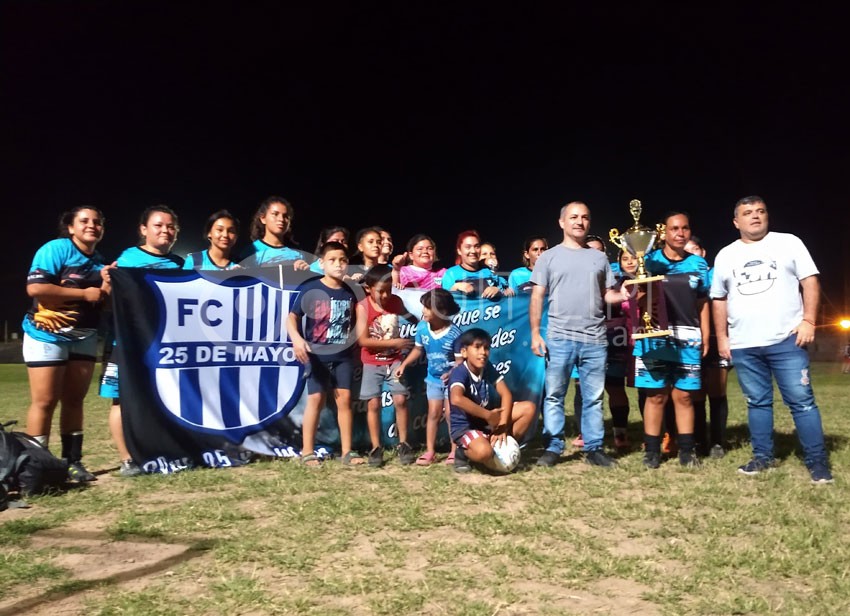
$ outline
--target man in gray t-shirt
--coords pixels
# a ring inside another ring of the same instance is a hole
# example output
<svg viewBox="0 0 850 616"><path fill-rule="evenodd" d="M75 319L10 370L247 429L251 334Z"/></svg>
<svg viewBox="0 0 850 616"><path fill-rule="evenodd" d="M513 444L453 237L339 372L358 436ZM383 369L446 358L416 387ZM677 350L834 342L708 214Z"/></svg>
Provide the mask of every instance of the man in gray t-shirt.
<svg viewBox="0 0 850 616"><path fill-rule="evenodd" d="M590 224L590 211L583 202L571 202L561 209L559 223L565 236L562 243L544 252L535 264L531 279L533 285L529 310L532 349L535 354L547 357L543 411L543 442L545 450L537 463L542 466L554 466L564 449L564 401L573 367L577 368L583 398L581 426L586 463L611 468L615 463L602 450L604 432L602 408L607 352L604 303L620 303L624 298L619 290L605 254L584 246ZM548 329L545 342L540 331L544 302L548 310Z"/></svg>

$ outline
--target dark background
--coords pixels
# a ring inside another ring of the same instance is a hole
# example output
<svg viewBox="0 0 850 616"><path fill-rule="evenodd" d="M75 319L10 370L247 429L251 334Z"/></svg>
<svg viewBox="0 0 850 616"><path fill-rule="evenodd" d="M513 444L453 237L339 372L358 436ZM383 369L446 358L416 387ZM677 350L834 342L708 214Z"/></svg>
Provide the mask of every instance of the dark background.
<svg viewBox="0 0 850 616"><path fill-rule="evenodd" d="M208 213L226 206L242 219L245 240L251 215L263 197L278 193L294 202L296 238L311 251L321 226L342 223L353 230L378 223L392 232L399 250L416 231L434 235L445 265L453 261L456 233L471 226L496 243L503 269L519 266L523 238L537 232L559 242L558 210L567 200L586 200L594 215L592 231L607 237L609 227L629 227L628 200L642 199L645 223L652 224L669 208L689 210L694 228L713 254L738 236L731 224L734 201L753 192L767 199L774 231L794 232L805 240L823 274L826 319L843 310L847 276L848 130L845 115L850 109L845 22L839 15L781 3L726 9L712 3L695 7L563 8L547 10L515 4L453 3L384 4L167 2L16 2L0 3L0 115L2 119L2 203L8 262L0 273L5 294L0 317L16 329L28 304L23 283L34 251L54 235L59 213L83 202L100 207L109 221L101 250L109 259L134 242L138 215L148 204L167 203L180 214L182 230L176 250L182 254L201 247L200 228Z"/></svg>

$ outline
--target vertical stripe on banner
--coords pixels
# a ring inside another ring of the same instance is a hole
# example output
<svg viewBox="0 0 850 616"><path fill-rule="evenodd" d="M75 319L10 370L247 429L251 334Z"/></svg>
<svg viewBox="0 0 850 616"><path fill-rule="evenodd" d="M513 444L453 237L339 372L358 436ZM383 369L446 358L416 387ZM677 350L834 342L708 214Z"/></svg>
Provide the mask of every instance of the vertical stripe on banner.
<svg viewBox="0 0 850 616"><path fill-rule="evenodd" d="M273 339L276 343L281 340L281 330L282 308L282 304L283 292L279 290L274 290L274 313L273 330L274 334Z"/></svg>
<svg viewBox="0 0 850 616"><path fill-rule="evenodd" d="M222 422L225 428L231 428L241 426L240 411L240 367L220 368L219 381L220 405Z"/></svg>
<svg viewBox="0 0 850 616"><path fill-rule="evenodd" d="M246 298L245 321L246 325L245 340L251 340L253 339L255 307L254 302L255 289L253 286L247 288Z"/></svg>
<svg viewBox="0 0 850 616"><path fill-rule="evenodd" d="M260 369L259 388L258 413L259 420L261 421L278 411L278 385L281 369L276 367L264 367Z"/></svg>
<svg viewBox="0 0 850 616"><path fill-rule="evenodd" d="M232 290L233 300L232 313L234 316L232 320L232 335L231 340L235 341L239 340L239 325L240 321L239 316L240 315L239 302L240 291L237 287Z"/></svg>
<svg viewBox="0 0 850 616"><path fill-rule="evenodd" d="M260 288L261 292L261 299L260 306L261 310L260 315L260 324L259 341L267 341L269 307L268 302L268 287L262 284Z"/></svg>
<svg viewBox="0 0 850 616"><path fill-rule="evenodd" d="M180 409L180 417L186 421L196 425L202 425L203 421L202 401L198 369L181 369L179 373Z"/></svg>

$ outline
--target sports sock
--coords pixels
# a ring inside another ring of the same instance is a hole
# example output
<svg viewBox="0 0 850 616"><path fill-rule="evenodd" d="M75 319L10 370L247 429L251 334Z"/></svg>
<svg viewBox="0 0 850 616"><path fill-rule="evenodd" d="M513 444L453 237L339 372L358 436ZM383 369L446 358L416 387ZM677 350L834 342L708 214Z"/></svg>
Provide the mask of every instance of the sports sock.
<svg viewBox="0 0 850 616"><path fill-rule="evenodd" d="M662 439L660 435L652 436L654 435L644 434L644 438L645 448L646 452L660 453L661 447L661 441Z"/></svg>
<svg viewBox="0 0 850 616"><path fill-rule="evenodd" d="M726 437L726 429L728 418L728 401L727 396L710 397L710 422L711 440L712 444L719 444L725 447Z"/></svg>
<svg viewBox="0 0 850 616"><path fill-rule="evenodd" d="M695 443L694 434L692 433L689 434L679 433L677 437L677 442L679 446L680 452L685 453L692 453L695 447Z"/></svg>
<svg viewBox="0 0 850 616"><path fill-rule="evenodd" d="M622 406L611 406L612 422L616 431L619 428L626 429L628 425L628 417L630 408L627 404Z"/></svg>
<svg viewBox="0 0 850 616"><path fill-rule="evenodd" d="M82 454L83 431L75 431L68 434L61 435L62 445L62 452L61 457L67 459L71 463L80 462Z"/></svg>

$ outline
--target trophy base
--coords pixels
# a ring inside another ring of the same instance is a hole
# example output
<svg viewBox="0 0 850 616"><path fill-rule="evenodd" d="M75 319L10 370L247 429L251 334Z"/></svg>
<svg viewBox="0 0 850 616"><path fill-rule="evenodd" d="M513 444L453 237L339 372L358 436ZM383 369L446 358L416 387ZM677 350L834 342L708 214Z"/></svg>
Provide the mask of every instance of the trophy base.
<svg viewBox="0 0 850 616"><path fill-rule="evenodd" d="M635 334L631 335L633 339L641 339L655 337L660 337L672 335L672 330L653 330L653 331Z"/></svg>
<svg viewBox="0 0 850 616"><path fill-rule="evenodd" d="M625 280L622 284L625 286L631 285L644 284L657 281L663 280L667 277L664 275L659 275L657 276L650 276L642 278L637 278Z"/></svg>

